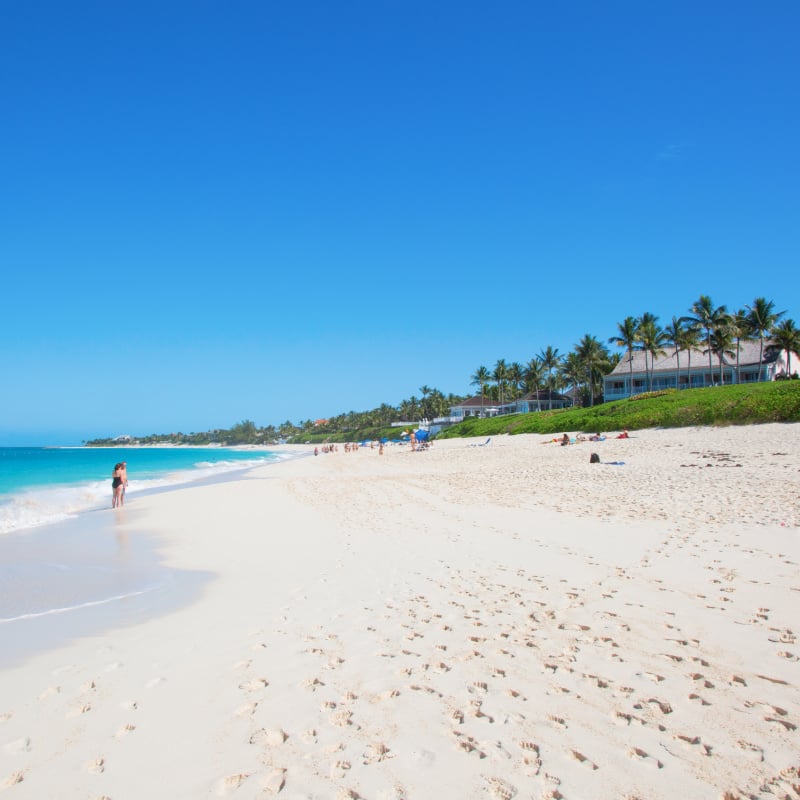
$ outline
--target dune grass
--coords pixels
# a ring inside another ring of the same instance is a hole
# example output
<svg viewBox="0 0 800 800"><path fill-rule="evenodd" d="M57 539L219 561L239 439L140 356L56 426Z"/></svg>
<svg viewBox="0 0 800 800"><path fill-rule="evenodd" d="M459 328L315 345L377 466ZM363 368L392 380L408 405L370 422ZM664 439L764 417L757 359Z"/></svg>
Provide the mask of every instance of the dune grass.
<svg viewBox="0 0 800 800"><path fill-rule="evenodd" d="M773 422L800 422L800 381L774 382L655 393L591 407L510 415L485 419L470 418L439 433L437 438L446 438L526 433L596 432L666 427L746 425Z"/></svg>

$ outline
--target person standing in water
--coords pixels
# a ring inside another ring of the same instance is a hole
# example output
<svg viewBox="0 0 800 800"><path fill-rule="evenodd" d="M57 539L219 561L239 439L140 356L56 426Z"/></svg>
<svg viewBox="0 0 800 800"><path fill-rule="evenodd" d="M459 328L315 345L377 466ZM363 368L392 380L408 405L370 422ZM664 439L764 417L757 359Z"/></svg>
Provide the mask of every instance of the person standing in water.
<svg viewBox="0 0 800 800"><path fill-rule="evenodd" d="M121 473L120 477L122 478L120 501L119 505L124 505L125 494L128 485L127 468L127 462L123 461L120 465L121 469Z"/></svg>
<svg viewBox="0 0 800 800"><path fill-rule="evenodd" d="M123 479L122 463L117 463L112 472L112 509L122 505L122 493L124 484Z"/></svg>

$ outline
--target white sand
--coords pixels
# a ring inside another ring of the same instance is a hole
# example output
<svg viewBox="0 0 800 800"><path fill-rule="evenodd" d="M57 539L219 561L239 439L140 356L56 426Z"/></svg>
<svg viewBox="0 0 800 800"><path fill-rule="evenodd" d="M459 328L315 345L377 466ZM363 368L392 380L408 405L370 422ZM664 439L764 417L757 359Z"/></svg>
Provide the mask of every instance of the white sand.
<svg viewBox="0 0 800 800"><path fill-rule="evenodd" d="M427 453L398 448L332 454L261 468L239 482L185 489L141 499L126 511L131 535L145 527L162 535L165 560L178 568L216 573L198 602L161 618L70 644L0 673L0 785L10 798L303 798L615 798L800 797L800 645L796 640L800 608L800 424L637 432L631 440L559 447L538 436L497 437L485 448L464 440L437 442ZM591 451L625 466L588 464Z"/></svg>

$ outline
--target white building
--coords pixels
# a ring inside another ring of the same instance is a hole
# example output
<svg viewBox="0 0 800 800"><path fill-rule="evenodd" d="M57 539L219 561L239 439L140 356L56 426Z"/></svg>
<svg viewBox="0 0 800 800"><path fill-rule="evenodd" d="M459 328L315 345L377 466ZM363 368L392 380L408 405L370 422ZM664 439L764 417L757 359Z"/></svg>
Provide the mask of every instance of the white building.
<svg viewBox="0 0 800 800"><path fill-rule="evenodd" d="M515 400L502 403L477 395L466 400L450 409L451 418L452 422L459 422L468 416L489 417L501 415L560 409L566 408L572 405L571 399L565 395L547 390L542 390L525 395Z"/></svg>
<svg viewBox="0 0 800 800"><path fill-rule="evenodd" d="M759 364L760 341L749 340L740 342L738 354L738 367L735 344L733 348L734 355L725 356L721 366L718 358L712 354L710 369L708 355L701 350L683 351L676 355L674 348L658 358L653 365L648 355L647 370L652 372L652 386L645 368L645 353L635 350L630 361L627 351L614 370L604 378L604 402L622 399L648 391L670 389L699 388L711 386L774 380L776 375L784 369L783 354L770 350L765 340L762 359Z"/></svg>

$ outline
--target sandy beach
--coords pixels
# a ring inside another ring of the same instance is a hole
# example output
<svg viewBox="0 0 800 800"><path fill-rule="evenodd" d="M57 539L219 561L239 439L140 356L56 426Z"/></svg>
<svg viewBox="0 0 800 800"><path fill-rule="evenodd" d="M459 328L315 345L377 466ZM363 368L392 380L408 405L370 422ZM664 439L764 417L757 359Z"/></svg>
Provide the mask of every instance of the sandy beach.
<svg viewBox="0 0 800 800"><path fill-rule="evenodd" d="M198 595L176 609L39 652L0 672L0 788L8 798L309 798L418 799L535 798L656 800L662 798L800 798L800 459L800 424L638 431L630 438L560 447L541 435L441 441L421 453L399 446L319 455L258 468L237 481L186 488L136 499L117 521L126 536L153 535L163 567L203 579Z"/></svg>

